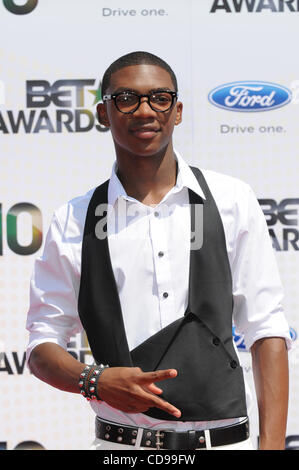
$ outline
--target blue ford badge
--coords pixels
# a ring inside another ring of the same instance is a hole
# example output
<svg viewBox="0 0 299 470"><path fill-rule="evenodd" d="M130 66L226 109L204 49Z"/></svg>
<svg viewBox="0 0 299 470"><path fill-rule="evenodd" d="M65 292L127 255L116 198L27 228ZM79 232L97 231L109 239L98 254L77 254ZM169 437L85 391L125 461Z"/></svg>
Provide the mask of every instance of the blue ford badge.
<svg viewBox="0 0 299 470"><path fill-rule="evenodd" d="M272 83L259 81L241 81L239 82L234 82L222 85L214 89L209 93L208 98L211 103L216 106L228 110L242 112L255 112L272 110L283 106L290 102L292 97L291 91L283 86Z"/></svg>
<svg viewBox="0 0 299 470"><path fill-rule="evenodd" d="M297 338L297 333L291 326L290 329L290 335L292 340L295 341Z"/></svg>

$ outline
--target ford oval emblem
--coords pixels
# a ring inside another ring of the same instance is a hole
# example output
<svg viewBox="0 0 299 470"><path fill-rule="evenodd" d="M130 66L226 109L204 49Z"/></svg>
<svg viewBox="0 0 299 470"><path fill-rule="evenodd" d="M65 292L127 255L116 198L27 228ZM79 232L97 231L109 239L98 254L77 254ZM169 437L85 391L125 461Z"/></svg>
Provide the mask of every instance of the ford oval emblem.
<svg viewBox="0 0 299 470"><path fill-rule="evenodd" d="M290 327L290 335L292 340L295 341L297 338L297 333L294 329Z"/></svg>
<svg viewBox="0 0 299 470"><path fill-rule="evenodd" d="M239 82L234 82L222 85L214 89L209 93L208 98L211 103L216 106L226 110L241 112L255 112L273 110L288 104L292 98L292 94L290 90L280 85L268 82L256 81L241 81Z"/></svg>

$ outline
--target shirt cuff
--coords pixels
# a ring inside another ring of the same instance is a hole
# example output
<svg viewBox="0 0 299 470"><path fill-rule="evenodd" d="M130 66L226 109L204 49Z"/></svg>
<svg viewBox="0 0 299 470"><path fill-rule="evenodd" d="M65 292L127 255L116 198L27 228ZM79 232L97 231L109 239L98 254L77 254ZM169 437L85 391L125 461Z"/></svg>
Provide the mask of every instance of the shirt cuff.
<svg viewBox="0 0 299 470"><path fill-rule="evenodd" d="M277 331L273 330L273 328L270 328L272 329L259 331L252 335L246 335L246 337L244 337L244 341L247 349L249 350L256 341L263 338L276 337L284 338L286 343L286 346L288 351L292 349L293 344L289 331L282 332L281 329Z"/></svg>
<svg viewBox="0 0 299 470"><path fill-rule="evenodd" d="M67 348L67 342L63 341L59 338L55 337L43 337L45 338L33 339L31 340L28 345L26 351L26 364L28 368L29 366L29 362L30 356L34 348L40 344L46 343L48 342L56 344L60 346L64 349L66 350Z"/></svg>

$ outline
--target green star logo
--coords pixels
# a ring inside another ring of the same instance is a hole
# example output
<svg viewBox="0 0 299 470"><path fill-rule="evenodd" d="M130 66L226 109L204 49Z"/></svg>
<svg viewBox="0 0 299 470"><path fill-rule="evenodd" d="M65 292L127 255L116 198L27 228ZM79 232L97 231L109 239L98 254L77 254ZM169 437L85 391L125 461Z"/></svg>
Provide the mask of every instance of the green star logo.
<svg viewBox="0 0 299 470"><path fill-rule="evenodd" d="M100 81L98 89L94 90L88 90L90 93L94 95L94 100L93 105L97 104L98 102L102 100L101 89L101 83Z"/></svg>

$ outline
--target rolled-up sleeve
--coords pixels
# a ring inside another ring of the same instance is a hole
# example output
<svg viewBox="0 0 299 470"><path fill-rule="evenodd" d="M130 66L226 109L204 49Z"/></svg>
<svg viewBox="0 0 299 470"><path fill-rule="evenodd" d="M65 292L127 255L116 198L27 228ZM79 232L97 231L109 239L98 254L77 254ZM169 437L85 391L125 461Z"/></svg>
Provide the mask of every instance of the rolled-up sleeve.
<svg viewBox="0 0 299 470"><path fill-rule="evenodd" d="M234 305L234 321L237 331L244 336L245 346L250 349L254 342L265 337L282 337L286 339L288 350L291 346L291 341L288 324L283 309L283 298L284 294L276 259L269 235L265 217L251 188L245 185L243 189L242 202L242 208L239 204L239 212L237 216L242 222L242 227L237 235L236 252L232 266Z"/></svg>
<svg viewBox="0 0 299 470"><path fill-rule="evenodd" d="M38 345L45 342L53 342L61 346L66 349L68 343L71 337L82 330L82 326L77 311L77 299L79 283L79 278L75 270L72 250L64 236L61 226L56 215L54 214L46 239L43 253L41 257L36 260L31 280L30 289L30 305L27 318L26 327L29 332L29 342L26 353L27 363L32 350Z"/></svg>

